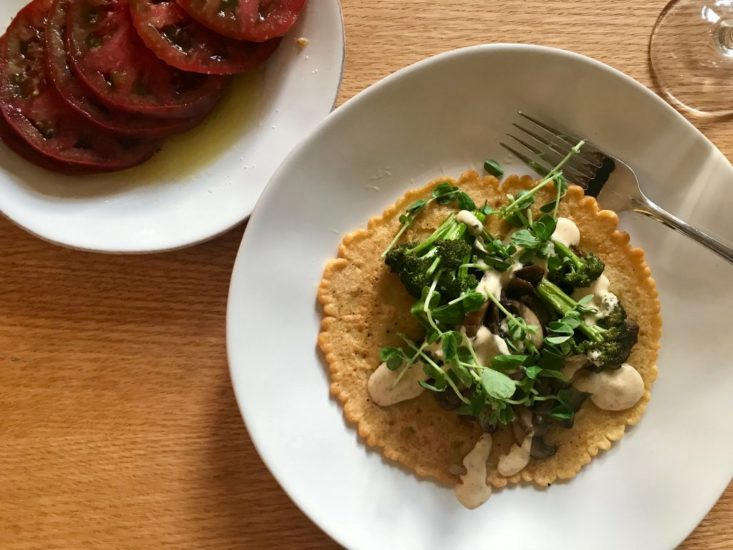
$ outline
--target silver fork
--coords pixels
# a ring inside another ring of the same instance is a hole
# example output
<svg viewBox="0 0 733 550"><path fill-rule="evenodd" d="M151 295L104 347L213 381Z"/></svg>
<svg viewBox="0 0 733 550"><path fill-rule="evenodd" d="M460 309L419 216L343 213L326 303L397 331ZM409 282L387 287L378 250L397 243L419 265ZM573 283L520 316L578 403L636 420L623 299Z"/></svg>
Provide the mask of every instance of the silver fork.
<svg viewBox="0 0 733 550"><path fill-rule="evenodd" d="M575 155L566 165L563 171L568 180L585 188L587 194L595 197L603 208L618 212L634 211L652 218L698 242L733 263L733 248L724 244L721 240L691 225L664 210L647 197L641 190L635 173L626 163L601 151L586 141L579 154ZM521 122L512 124L520 132L519 137L513 133L506 134L516 143L508 144L503 142L499 144L540 174L547 174L581 139L561 131L519 110Z"/></svg>

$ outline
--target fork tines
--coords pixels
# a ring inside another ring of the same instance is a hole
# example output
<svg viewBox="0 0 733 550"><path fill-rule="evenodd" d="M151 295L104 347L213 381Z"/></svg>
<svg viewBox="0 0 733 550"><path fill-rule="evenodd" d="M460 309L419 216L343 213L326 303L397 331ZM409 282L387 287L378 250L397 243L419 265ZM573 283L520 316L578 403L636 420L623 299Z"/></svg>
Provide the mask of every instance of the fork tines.
<svg viewBox="0 0 733 550"><path fill-rule="evenodd" d="M512 123L518 132L505 134L513 140L512 145L500 141L500 145L525 163L538 173L545 175L566 156L570 149L576 145L581 139L556 129L549 125L521 111L516 112L522 118L521 123ZM592 146L586 143L581 149L580 153L573 156L564 167L563 172L570 181L588 189L595 187L602 177L604 182L612 168L608 169L612 160Z"/></svg>

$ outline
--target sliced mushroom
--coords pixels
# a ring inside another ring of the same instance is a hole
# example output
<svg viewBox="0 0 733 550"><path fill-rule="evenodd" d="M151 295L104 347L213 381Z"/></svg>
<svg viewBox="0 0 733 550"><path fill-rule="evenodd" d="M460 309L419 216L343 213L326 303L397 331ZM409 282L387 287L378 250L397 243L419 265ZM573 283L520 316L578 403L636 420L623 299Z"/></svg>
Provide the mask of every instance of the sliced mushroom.
<svg viewBox="0 0 733 550"><path fill-rule="evenodd" d="M486 301L481 307L480 309L469 313L465 318L464 324L467 336L474 337L482 324L489 307L494 304L490 301Z"/></svg>
<svg viewBox="0 0 733 550"><path fill-rule="evenodd" d="M519 300L533 311L540 321L543 330L545 330L548 323L553 320L553 316L542 301L533 293L525 295L519 298Z"/></svg>
<svg viewBox="0 0 733 550"><path fill-rule="evenodd" d="M533 294L534 290L532 284L525 280L515 276L509 282L505 288L504 291L508 298L517 299L530 294Z"/></svg>
<svg viewBox="0 0 733 550"><path fill-rule="evenodd" d="M506 298L501 301L502 305L514 313L522 317L528 325L532 325L536 326L538 330L531 336L535 346L539 348L542 344L543 336L543 332L542 323L532 310L522 302L515 300ZM506 331L506 324L504 320L499 326Z"/></svg>
<svg viewBox="0 0 733 550"><path fill-rule="evenodd" d="M542 266L535 264L530 264L514 272L514 276L528 282L534 286L536 286L541 281L545 274L545 270Z"/></svg>
<svg viewBox="0 0 733 550"><path fill-rule="evenodd" d="M527 435L532 431L533 425L533 420L531 411L528 409L523 407L519 409L518 414L514 421L512 422L511 427L515 440L518 445L521 445Z"/></svg>
<svg viewBox="0 0 733 550"><path fill-rule="evenodd" d="M431 392L438 403L443 409L448 411L457 409L461 406L462 402L455 392L449 389L448 391L438 392Z"/></svg>
<svg viewBox="0 0 733 550"><path fill-rule="evenodd" d="M488 309L483 319L483 324L493 333L498 334L500 327L500 320L498 308L492 303Z"/></svg>
<svg viewBox="0 0 733 550"><path fill-rule="evenodd" d="M580 354L572 355L566 358L562 370L563 375L568 382L572 380L577 372L589 364L588 358L584 355Z"/></svg>
<svg viewBox="0 0 733 550"><path fill-rule="evenodd" d="M533 424L534 432L536 436L543 436L547 433L549 426L549 420L545 413L535 412L533 415Z"/></svg>
<svg viewBox="0 0 733 550"><path fill-rule="evenodd" d="M533 427L533 416L531 411L527 407L522 407L519 411L519 418L526 429L529 430Z"/></svg>
<svg viewBox="0 0 733 550"><path fill-rule="evenodd" d="M557 447L549 444L545 442L542 436L535 435L532 440L530 455L533 458L542 459L547 458L555 454Z"/></svg>
<svg viewBox="0 0 733 550"><path fill-rule="evenodd" d="M520 445L524 439L528 432L526 430L522 424L517 418L511 424L511 428L514 439L517 444Z"/></svg>
<svg viewBox="0 0 733 550"><path fill-rule="evenodd" d="M543 340L543 330L542 325L539 319L531 309L521 302L520 304L518 312L527 324L537 327L537 331L532 334L532 341L537 348L541 347Z"/></svg>

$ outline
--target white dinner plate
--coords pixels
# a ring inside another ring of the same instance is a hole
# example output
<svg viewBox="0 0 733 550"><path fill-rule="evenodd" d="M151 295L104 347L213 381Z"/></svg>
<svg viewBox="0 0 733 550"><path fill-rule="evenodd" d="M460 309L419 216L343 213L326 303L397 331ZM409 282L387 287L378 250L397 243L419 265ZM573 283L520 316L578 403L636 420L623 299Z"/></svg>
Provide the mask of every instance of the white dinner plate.
<svg viewBox="0 0 733 550"><path fill-rule="evenodd" d="M670 548L681 541L705 515L730 479L733 462L733 434L730 417L733 345L728 322L733 305L733 269L722 259L656 223L633 214L622 216L621 225L646 251L662 300L664 331L658 377L646 415L614 448L598 457L573 480L541 490L523 486L497 492L474 512L462 508L450 490L417 478L366 448L343 418L341 408L329 395L328 376L316 348L320 317L315 295L325 261L335 256L341 235L364 224L407 190L440 175L457 176L463 169L478 168L487 156L504 160L508 173L528 171L505 156L497 143L519 109L562 125L632 164L653 198L673 212L729 238L733 236L733 167L703 135L646 88L606 65L574 53L527 45L490 45L457 50L421 62L400 71L364 91L333 113L288 157L269 184L252 215L234 270L229 299L227 336L231 375L243 417L259 453L281 485L302 510L332 537L349 548L455 549L476 548L641 549Z"/></svg>
<svg viewBox="0 0 733 550"><path fill-rule="evenodd" d="M116 253L152 252L179 248L200 242L228 230L248 216L265 185L289 151L315 127L333 108L341 77L344 49L343 23L338 0L309 0L303 15L262 70L237 78L220 104L201 126L165 141L161 152L141 166L117 173L91 176L64 176L40 169L20 158L0 143L0 212L30 232L46 240L79 249ZM28 0L3 0L0 4L0 25L2 29ZM298 37L306 37L310 43L302 51L295 42Z"/></svg>

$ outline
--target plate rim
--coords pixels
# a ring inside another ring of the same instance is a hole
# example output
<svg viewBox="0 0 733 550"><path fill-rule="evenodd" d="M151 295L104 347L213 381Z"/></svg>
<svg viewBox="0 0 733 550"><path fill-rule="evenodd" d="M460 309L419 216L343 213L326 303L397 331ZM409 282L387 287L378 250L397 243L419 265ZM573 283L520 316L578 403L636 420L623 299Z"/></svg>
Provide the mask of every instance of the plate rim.
<svg viewBox="0 0 733 550"><path fill-rule="evenodd" d="M326 0L335 5L338 15L337 20L339 27L338 33L340 44L338 51L338 77L330 99L328 113L302 138L294 144L278 164L265 184L250 206L242 210L236 221L227 223L222 227L216 227L211 234L194 236L175 244L165 244L141 248L129 247L121 247L118 243L113 246L99 247L82 245L45 235L25 225L22 221L11 215L0 205L0 216L28 234L47 243L67 249L109 255L146 255L159 253L172 252L195 246L215 239L230 231L250 218L262 195L275 174L279 171L282 164L289 157L291 152L300 146L301 142L309 136L335 109L342 86L345 69L346 53L346 33L343 7L340 0ZM284 36L290 36L290 32Z"/></svg>
<svg viewBox="0 0 733 550"><path fill-rule="evenodd" d="M271 177L258 199L247 223L232 270L227 301L226 326L226 348L229 374L237 406L251 441L264 465L288 497L306 517L333 540L347 549L350 545L316 517L315 510L294 495L281 476L270 464L270 457L263 449L256 430L253 430L247 419L247 406L239 388L239 376L236 371L233 346L230 334L234 332L234 288L238 283L237 274L241 268L247 233L254 224L259 224L261 206L276 189L275 183L286 166L311 142L317 139L327 126L347 113L352 105L378 92L393 81L420 70L425 66L451 58L483 51L500 50L528 51L557 55L585 63L612 74L659 103L694 133L733 170L733 165L711 140L706 137L702 132L654 91L613 66L583 54L561 48L536 44L499 42L495 43L484 43L453 49L433 55L401 68L373 83L344 102L319 123L314 129L291 150ZM692 527L684 533L675 545L682 543L707 515L726 489L728 482L724 482L716 493L717 497L711 502L709 507L700 514ZM360 446L364 444L358 436Z"/></svg>

